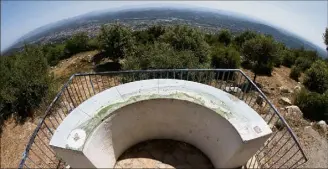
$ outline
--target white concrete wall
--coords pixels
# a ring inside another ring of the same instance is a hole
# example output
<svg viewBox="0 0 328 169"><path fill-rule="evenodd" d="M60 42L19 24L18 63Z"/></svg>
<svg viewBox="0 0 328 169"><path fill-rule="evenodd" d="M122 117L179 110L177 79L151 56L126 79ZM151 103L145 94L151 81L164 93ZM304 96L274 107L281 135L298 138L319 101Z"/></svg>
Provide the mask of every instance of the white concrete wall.
<svg viewBox="0 0 328 169"><path fill-rule="evenodd" d="M186 142L195 146L207 155L215 167L234 168L245 164L263 144L270 135L271 130L260 116L243 102L231 95L213 87L193 82L167 79L154 79L129 83L112 88L96 95L83 103L69 114L55 132L50 144L58 154L62 158L73 168L87 168L91 167L102 168L112 168L120 155L130 147L140 142L152 139L171 139ZM75 150L71 153L81 152L78 157L70 156L70 151L63 152L62 149ZM83 158L87 158L87 160L76 161Z"/></svg>

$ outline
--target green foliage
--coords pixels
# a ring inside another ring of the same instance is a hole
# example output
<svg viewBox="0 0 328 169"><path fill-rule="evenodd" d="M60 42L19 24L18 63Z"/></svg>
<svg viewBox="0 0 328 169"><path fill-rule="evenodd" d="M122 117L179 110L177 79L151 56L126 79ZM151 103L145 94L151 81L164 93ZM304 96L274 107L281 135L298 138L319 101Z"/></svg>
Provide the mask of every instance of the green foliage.
<svg viewBox="0 0 328 169"><path fill-rule="evenodd" d="M290 73L289 77L295 80L295 81L299 81L299 77L301 76L301 69L298 67L293 66Z"/></svg>
<svg viewBox="0 0 328 169"><path fill-rule="evenodd" d="M305 72L305 76L303 84L307 87L308 90L319 93L324 93L328 88L328 67L326 63L324 61L318 60Z"/></svg>
<svg viewBox="0 0 328 169"><path fill-rule="evenodd" d="M161 36L164 34L165 34L166 30L167 29L163 26L159 25L155 25L150 27L145 31L150 35L150 41L153 42L157 41L160 37Z"/></svg>
<svg viewBox="0 0 328 169"><path fill-rule="evenodd" d="M281 54L282 54L282 65L283 65L287 67L292 67L292 65L294 65L296 58L295 54L291 51L287 49L288 50L284 50Z"/></svg>
<svg viewBox="0 0 328 169"><path fill-rule="evenodd" d="M311 66L313 62L312 60L306 57L298 57L295 61L295 66L302 70L303 71L304 71L311 67Z"/></svg>
<svg viewBox="0 0 328 169"><path fill-rule="evenodd" d="M200 64L198 59L192 51L188 50L176 51L170 44L154 42L156 43L152 45L139 45L135 53L135 56L131 56L126 59L123 64L123 69L127 70L134 69L168 69L191 68L204 68L204 66Z"/></svg>
<svg viewBox="0 0 328 169"><path fill-rule="evenodd" d="M88 43L89 39L87 34L85 32L81 32L74 35L68 40L66 42L66 46L65 48L68 54L69 55L73 55L77 53L89 50Z"/></svg>
<svg viewBox="0 0 328 169"><path fill-rule="evenodd" d="M255 74L254 78L254 82L256 79L256 75L259 74L266 74L271 75L271 74L273 67L273 62L275 59L277 50L277 46L275 41L272 38L261 35L249 40L245 42L243 46L242 51L246 60L250 62L252 65L252 70Z"/></svg>
<svg viewBox="0 0 328 169"><path fill-rule="evenodd" d="M31 116L31 111L37 107L41 103L42 99L46 96L49 89L50 79L48 72L48 67L46 58L40 48L30 46L26 46L24 50L20 53L10 57L0 57L0 117L6 118L13 114L17 116L17 120L21 121L25 119L26 117Z"/></svg>
<svg viewBox="0 0 328 169"><path fill-rule="evenodd" d="M231 47L213 47L210 55L211 57L211 63L213 68L230 68L234 69L235 68L239 68L240 66L241 61L239 52L235 49Z"/></svg>
<svg viewBox="0 0 328 169"><path fill-rule="evenodd" d="M144 44L151 43L155 43L153 42L158 41L159 37L165 33L166 28L163 26L159 25L155 25L143 30L138 30L133 32L133 36L135 37L137 42L140 43Z"/></svg>
<svg viewBox="0 0 328 169"><path fill-rule="evenodd" d="M133 32L133 36L135 37L137 43L146 44L152 42L153 42L153 40L150 34L147 34L149 33L145 30L138 30Z"/></svg>
<svg viewBox="0 0 328 169"><path fill-rule="evenodd" d="M231 43L232 39L232 36L229 30L223 29L225 30L221 30L218 35L218 42L222 43L226 46L227 46Z"/></svg>
<svg viewBox="0 0 328 169"><path fill-rule="evenodd" d="M183 26L179 25L177 26L171 27L162 35L160 39L164 42L170 44L174 49L179 51L184 50L189 50L193 52L198 59L201 64L204 64L209 62L209 45L206 43L204 34L200 30L183 25Z"/></svg>
<svg viewBox="0 0 328 169"><path fill-rule="evenodd" d="M119 24L113 24L115 25L107 26L102 26L101 29L100 36L99 34L100 49L103 50L106 56L111 59L115 62L117 62L125 57L132 54L133 52L134 44L134 40L132 36L132 32L130 28L124 26Z"/></svg>
<svg viewBox="0 0 328 169"><path fill-rule="evenodd" d="M314 92L310 92L306 90L302 89L299 93L298 92L295 98L295 104L300 108L302 112L304 117L308 119L317 121L321 120L325 120L328 121L328 93L321 94Z"/></svg>
<svg viewBox="0 0 328 169"><path fill-rule="evenodd" d="M47 60L49 65L52 66L53 66L57 65L60 60L66 57L65 50L65 44L60 44L52 45L54 44L50 44L42 46L42 50Z"/></svg>
<svg viewBox="0 0 328 169"><path fill-rule="evenodd" d="M277 45L277 50L275 54L276 55L273 60L273 63L275 67L280 67L281 64L282 66L283 58L283 57L287 50L287 47L282 43L278 42L276 43Z"/></svg>
<svg viewBox="0 0 328 169"><path fill-rule="evenodd" d="M258 37L258 34L252 31L246 30L248 31L245 31L239 35L234 38L234 41L237 45L238 46L240 47L238 48L242 48L242 45L248 40L255 38L257 35Z"/></svg>
<svg viewBox="0 0 328 169"><path fill-rule="evenodd" d="M87 46L88 50L96 50L100 49L100 45L97 38L90 38L87 42Z"/></svg>

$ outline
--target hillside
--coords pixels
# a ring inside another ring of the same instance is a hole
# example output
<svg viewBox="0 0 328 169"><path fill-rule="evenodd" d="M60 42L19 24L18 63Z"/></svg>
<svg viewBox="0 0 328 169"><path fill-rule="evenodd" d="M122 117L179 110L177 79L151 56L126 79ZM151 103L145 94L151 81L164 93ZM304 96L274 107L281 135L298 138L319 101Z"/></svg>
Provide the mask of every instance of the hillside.
<svg viewBox="0 0 328 169"><path fill-rule="evenodd" d="M300 115L292 118L285 116L286 119L298 137L301 144L309 160L306 164L299 168L328 168L328 157L326 152L328 151L328 142L327 137L309 122L304 120ZM13 168L17 167L21 157L21 154L24 150L29 138L36 126L38 119L31 119L22 125L16 124L14 120L10 118L5 124L2 135L1 150L1 162L0 166L4 168ZM77 54L68 59L62 60L58 65L51 68L51 73L54 73L55 80L63 83L68 80L69 76L72 74L80 72L92 72L97 66L106 63L111 63L106 60L102 60L98 62L93 62L93 57L97 55L98 51L91 51ZM282 66L282 67L273 69L272 76L258 76L257 81L262 87L262 89L277 108L283 113L284 111L284 106L278 103L278 99L282 96L285 96L291 99L293 98L293 93L286 94L280 93L279 87L284 86L292 90L293 88L299 84L295 81L289 78L290 69ZM250 78L254 76L252 72L246 69L242 69Z"/></svg>
<svg viewBox="0 0 328 169"><path fill-rule="evenodd" d="M64 20L41 27L20 38L11 48L4 52L6 56L19 49L23 46L24 42L34 44L39 44L61 42L77 32L87 32L89 36L95 36L98 32L101 25L119 21L120 22L130 26L135 30L144 28L150 25L158 24L167 25L187 24L196 27L200 27L208 32L215 32L221 29L228 29L235 34L247 30L253 30L260 33L272 35L277 41L284 43L291 48L299 48L303 46L307 49L312 50L317 50L322 57L327 57L327 53L326 51L303 39L286 32L261 23L256 22L253 20L230 13L219 11L190 10L190 9L153 8L149 9L143 9L123 10L115 12L107 12L109 11L88 14Z"/></svg>

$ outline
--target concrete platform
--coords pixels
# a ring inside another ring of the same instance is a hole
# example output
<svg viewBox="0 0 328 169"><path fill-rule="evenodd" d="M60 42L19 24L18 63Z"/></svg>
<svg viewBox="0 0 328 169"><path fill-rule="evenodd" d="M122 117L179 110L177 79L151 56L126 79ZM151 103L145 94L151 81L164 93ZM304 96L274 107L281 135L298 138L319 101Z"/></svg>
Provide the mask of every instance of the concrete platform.
<svg viewBox="0 0 328 169"><path fill-rule="evenodd" d="M170 139L188 143L198 148L210 159L215 168L235 168L244 165L264 143L268 139L272 132L264 120L252 109L245 103L234 96L210 86L188 81L168 79L153 79L128 83L111 88L94 96L81 104L68 115L57 129L52 138L50 144L59 157L68 163L72 168L113 168L121 154L129 148L141 142L154 139Z"/></svg>

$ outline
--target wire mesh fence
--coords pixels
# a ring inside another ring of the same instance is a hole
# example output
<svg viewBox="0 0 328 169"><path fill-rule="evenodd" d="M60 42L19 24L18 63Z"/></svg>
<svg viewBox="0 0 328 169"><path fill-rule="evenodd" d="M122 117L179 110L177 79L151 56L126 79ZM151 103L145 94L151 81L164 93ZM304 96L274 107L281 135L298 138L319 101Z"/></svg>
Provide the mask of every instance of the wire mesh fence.
<svg viewBox="0 0 328 169"><path fill-rule="evenodd" d="M307 161L307 159L295 135L285 120L277 110L262 92L241 70L235 69L173 69L169 70L140 70L91 73L84 73L74 74L62 88L48 107L44 115L40 120L27 145L18 168L63 168L66 166L65 162L56 157L55 153L49 145L50 140L54 132L67 115L76 107L86 100L98 93L115 86L126 83L135 81L151 79L178 79L196 82L212 86L225 91L233 95L242 100L262 116L274 133L249 161L245 166L247 168L296 168Z"/></svg>

